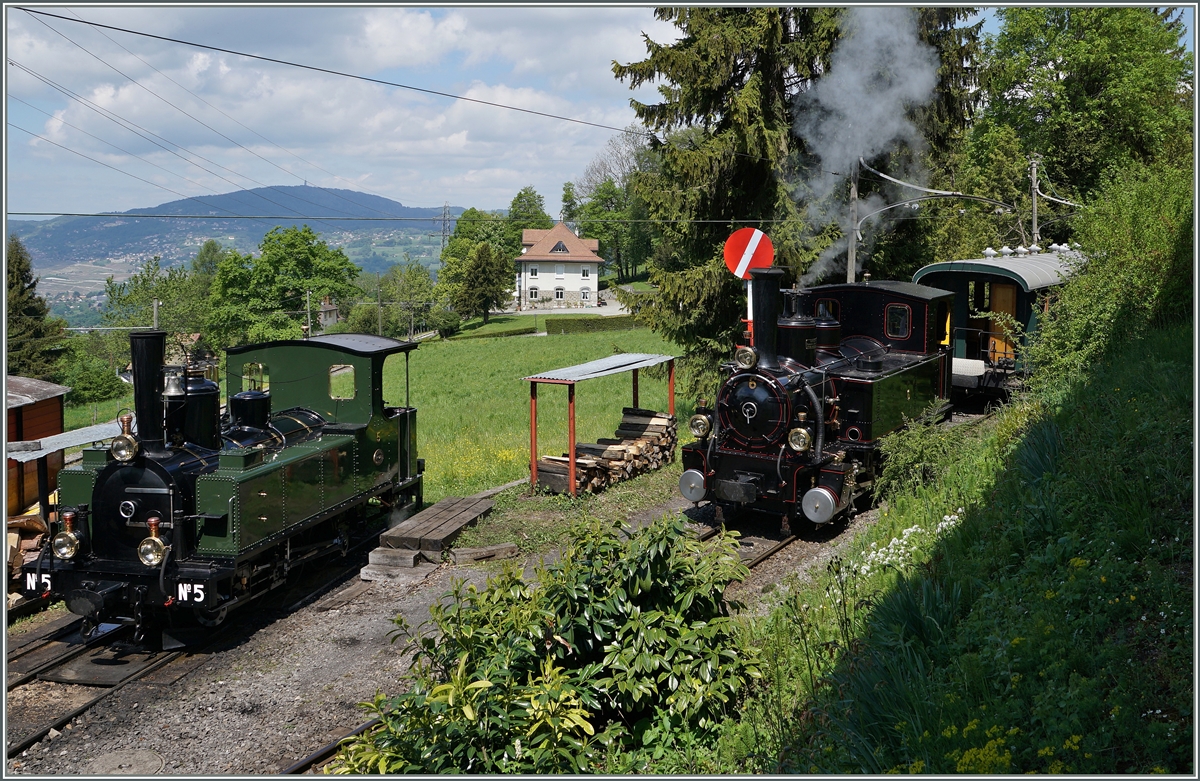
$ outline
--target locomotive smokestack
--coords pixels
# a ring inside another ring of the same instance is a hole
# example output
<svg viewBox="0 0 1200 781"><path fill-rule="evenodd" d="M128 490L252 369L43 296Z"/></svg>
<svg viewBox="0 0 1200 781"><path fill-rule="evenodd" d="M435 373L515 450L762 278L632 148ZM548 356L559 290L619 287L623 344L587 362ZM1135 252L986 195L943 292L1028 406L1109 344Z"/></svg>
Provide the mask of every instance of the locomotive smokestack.
<svg viewBox="0 0 1200 781"><path fill-rule="evenodd" d="M777 336L780 289L781 280L784 274L783 270L775 268L751 269L750 290L752 305L752 313L754 346L758 354L758 365L764 368L773 369L778 367L777 352Z"/></svg>
<svg viewBox="0 0 1200 781"><path fill-rule="evenodd" d="M151 451L162 449L164 441L162 387L162 370L165 354L165 331L131 331L131 354L134 391L134 406L139 438L144 448Z"/></svg>

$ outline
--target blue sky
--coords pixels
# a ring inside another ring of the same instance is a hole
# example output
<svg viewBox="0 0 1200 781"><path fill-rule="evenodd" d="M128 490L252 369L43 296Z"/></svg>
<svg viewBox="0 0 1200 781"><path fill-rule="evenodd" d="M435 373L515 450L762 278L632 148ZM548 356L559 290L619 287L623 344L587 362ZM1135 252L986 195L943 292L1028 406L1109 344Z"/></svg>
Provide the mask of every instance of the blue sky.
<svg viewBox="0 0 1200 781"><path fill-rule="evenodd" d="M190 196L268 185L312 184L369 191L412 205L505 208L519 188L532 184L556 214L564 181L578 178L617 130L565 122L213 52L56 19L36 18L11 6L5 6L6 55L21 66L5 67L7 122L5 152L5 204L8 211L86 212L126 210ZM327 68L621 128L635 122L629 99L656 100L652 85L633 91L612 76L612 61L631 62L645 57L644 33L660 43L675 40L676 29L653 18L652 7L212 7L83 5L39 8L60 15ZM44 83L48 80L120 118L126 128ZM1187 24L1193 28L1193 7L1186 8Z"/></svg>

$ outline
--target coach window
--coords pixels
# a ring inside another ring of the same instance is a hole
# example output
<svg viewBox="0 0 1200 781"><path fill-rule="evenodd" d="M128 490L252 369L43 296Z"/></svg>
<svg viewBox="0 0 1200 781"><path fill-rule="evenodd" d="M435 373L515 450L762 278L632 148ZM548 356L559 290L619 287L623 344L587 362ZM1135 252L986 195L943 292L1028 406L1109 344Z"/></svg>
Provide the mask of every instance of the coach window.
<svg viewBox="0 0 1200 781"><path fill-rule="evenodd" d="M329 395L332 400L351 400L355 398L355 375L353 366L339 364L330 366L329 373Z"/></svg>
<svg viewBox="0 0 1200 781"><path fill-rule="evenodd" d="M885 318L886 327L885 332L888 338L897 339L907 339L911 334L911 310L908 305L900 304L890 304L886 307Z"/></svg>
<svg viewBox="0 0 1200 781"><path fill-rule="evenodd" d="M255 390L265 392L269 390L269 370L263 365L259 363L247 363L243 365L241 374L242 378L242 390Z"/></svg>
<svg viewBox="0 0 1200 781"><path fill-rule="evenodd" d="M818 299L816 307L816 317L838 320L840 312L839 302L833 299Z"/></svg>

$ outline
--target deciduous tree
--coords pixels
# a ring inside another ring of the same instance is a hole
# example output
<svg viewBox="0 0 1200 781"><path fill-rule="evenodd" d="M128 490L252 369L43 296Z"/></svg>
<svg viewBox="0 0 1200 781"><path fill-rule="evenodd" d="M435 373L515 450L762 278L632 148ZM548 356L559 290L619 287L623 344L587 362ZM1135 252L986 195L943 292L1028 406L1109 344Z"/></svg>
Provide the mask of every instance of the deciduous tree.
<svg viewBox="0 0 1200 781"><path fill-rule="evenodd" d="M223 346L301 336L309 313L306 304L316 308L322 298L328 296L341 307L346 306L358 290L354 283L359 271L341 249L332 249L307 225L302 228L275 228L262 239L259 257L229 251L219 260L211 291L208 324L214 340Z"/></svg>

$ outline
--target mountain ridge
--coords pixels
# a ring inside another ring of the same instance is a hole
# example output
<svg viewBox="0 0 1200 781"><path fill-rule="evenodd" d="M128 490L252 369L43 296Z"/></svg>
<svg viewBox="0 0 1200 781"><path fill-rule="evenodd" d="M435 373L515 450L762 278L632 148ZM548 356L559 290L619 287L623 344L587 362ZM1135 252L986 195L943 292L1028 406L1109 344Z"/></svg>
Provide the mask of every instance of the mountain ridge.
<svg viewBox="0 0 1200 781"><path fill-rule="evenodd" d="M441 236L444 207L411 207L385 197L353 190L309 186L281 185L214 195L197 196L95 217L60 217L44 221L8 220L8 233L15 233L30 251L35 274L46 274L79 265L109 265L138 267L157 254L165 267L190 260L210 238L246 254L256 250L264 234L277 226L308 225L332 246L347 248L347 255L365 256L371 266L388 259L376 254L374 247L379 241L392 246L407 240L416 250L430 243L418 241L418 237ZM461 207L449 207L450 220L465 210ZM422 250L416 257L430 257ZM351 252L350 246L367 252Z"/></svg>

